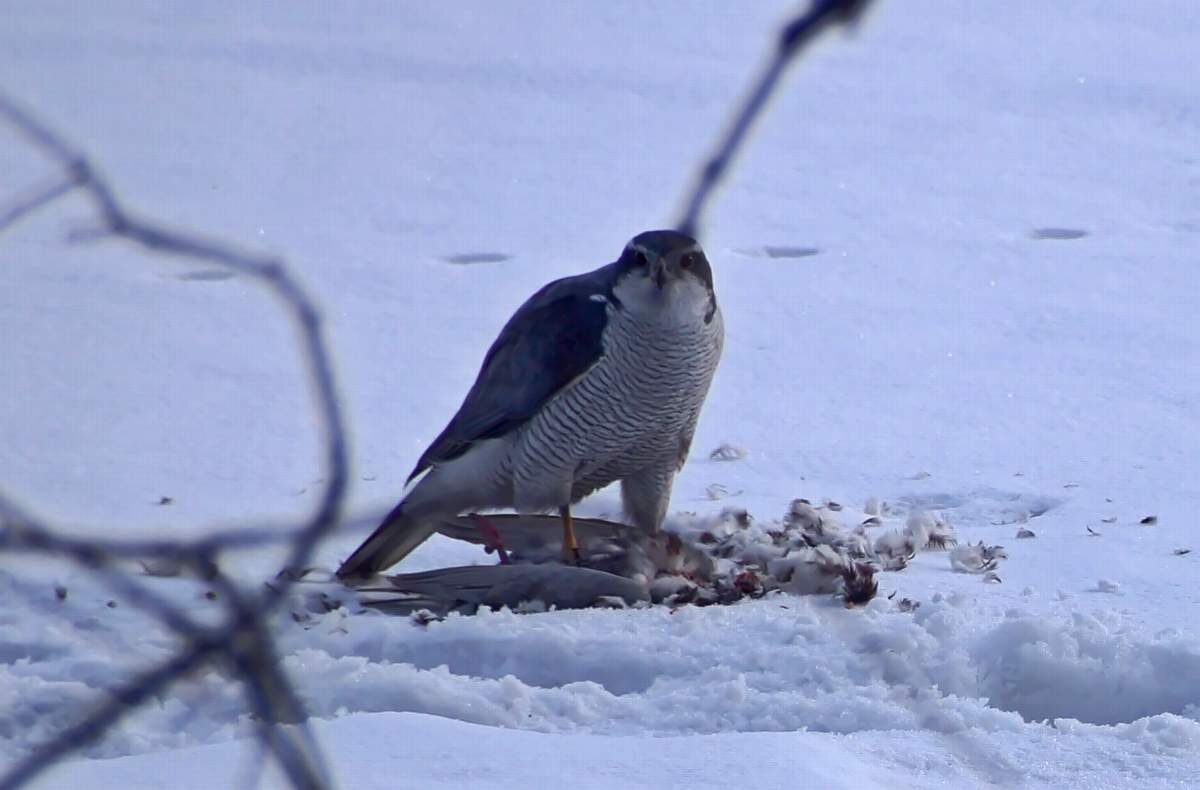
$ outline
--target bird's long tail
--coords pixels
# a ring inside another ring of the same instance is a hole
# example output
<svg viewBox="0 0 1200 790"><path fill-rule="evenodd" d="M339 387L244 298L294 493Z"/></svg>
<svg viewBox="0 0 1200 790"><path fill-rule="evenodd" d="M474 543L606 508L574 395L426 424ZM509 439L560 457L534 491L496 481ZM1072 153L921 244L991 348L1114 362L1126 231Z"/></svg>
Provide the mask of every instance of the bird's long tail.
<svg viewBox="0 0 1200 790"><path fill-rule="evenodd" d="M340 567L337 572L338 578L345 581L370 577L399 562L432 535L435 530L436 520L418 515L407 501L402 501L387 515L376 529L352 554Z"/></svg>

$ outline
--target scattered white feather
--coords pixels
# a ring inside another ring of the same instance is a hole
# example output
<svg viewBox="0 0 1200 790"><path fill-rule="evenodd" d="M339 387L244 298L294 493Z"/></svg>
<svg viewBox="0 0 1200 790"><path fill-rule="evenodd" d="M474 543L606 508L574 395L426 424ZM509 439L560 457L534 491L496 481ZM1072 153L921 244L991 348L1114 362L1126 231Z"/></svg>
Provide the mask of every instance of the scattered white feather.
<svg viewBox="0 0 1200 790"><path fill-rule="evenodd" d="M821 529L823 519L821 514L806 499L794 499L789 506L789 510L784 519L785 525L791 528L795 528L804 532L809 532Z"/></svg>
<svg viewBox="0 0 1200 790"><path fill-rule="evenodd" d="M914 558L916 553L911 536L896 530L890 530L880 535L876 540L874 546L874 552L883 570L901 570Z"/></svg>
<svg viewBox="0 0 1200 790"><path fill-rule="evenodd" d="M805 595L837 592L841 572L845 565L844 558L830 545L820 545L815 547L803 547L793 551L786 556L772 561L768 568L770 574L779 580L785 590L794 594Z"/></svg>
<svg viewBox="0 0 1200 790"><path fill-rule="evenodd" d="M944 550L957 544L956 536L953 528L947 519L941 514L925 511L919 511L910 516L905 527L914 540L914 546L917 551L926 550Z"/></svg>
<svg viewBox="0 0 1200 790"><path fill-rule="evenodd" d="M981 541L976 544L969 544L958 546L952 549L949 555L949 561L951 566L955 571L967 573L986 573L995 569L1001 559L1006 559L1007 555L1002 546L987 546Z"/></svg>
<svg viewBox="0 0 1200 790"><path fill-rule="evenodd" d="M748 456L748 452L743 448L727 443L722 443L710 453L709 458L716 461L730 461L743 460Z"/></svg>
<svg viewBox="0 0 1200 790"><path fill-rule="evenodd" d="M910 540L914 552L923 550L928 543L930 531L936 525L933 515L925 511L916 511L909 516L906 522L905 534Z"/></svg>
<svg viewBox="0 0 1200 790"><path fill-rule="evenodd" d="M728 494L728 490L724 485L717 483L713 483L706 487L705 492L707 500L716 501L725 498Z"/></svg>

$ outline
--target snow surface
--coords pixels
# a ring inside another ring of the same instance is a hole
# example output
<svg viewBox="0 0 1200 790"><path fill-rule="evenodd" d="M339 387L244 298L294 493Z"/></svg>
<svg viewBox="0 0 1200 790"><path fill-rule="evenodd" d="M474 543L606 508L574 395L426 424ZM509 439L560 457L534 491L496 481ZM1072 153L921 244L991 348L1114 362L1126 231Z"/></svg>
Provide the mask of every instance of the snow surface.
<svg viewBox="0 0 1200 790"><path fill-rule="evenodd" d="M940 512L966 541L1006 546L997 584L952 570L945 553L922 553L908 570L880 575L880 597L855 611L823 597L772 597L728 607L457 616L424 628L378 614L277 618L283 658L345 787L531 787L551 777L577 786L1050 787L1189 787L1200 783L1200 651L1195 514L1200 503L1200 342L1194 308L1200 240L1200 93L1195 78L1200 5L1184 0L1117 5L1082 2L941 3L884 1L854 38L828 40L794 72L714 206L705 237L729 329L724 359L672 503L677 512L745 507L760 521L781 517L794 497ZM46 3L6 8L0 31L0 82L87 147L132 205L157 217L282 253L323 300L354 436L354 508L366 512L391 505L417 455L455 409L492 337L518 303L546 280L610 261L634 232L671 222L683 189L791 3L428 5ZM108 534L196 534L211 525L264 517L282 524L309 508L320 472L306 390L286 322L258 287L202 267L146 257L122 245L64 245L62 234L86 221L86 205L72 199L9 231L0 247L0 484L48 517ZM0 556L0 768L61 728L102 689L169 654L174 640L91 581L49 561ZM238 691L210 672L146 709L40 781L42 787L230 787L256 755ZM0 189L11 195L48 172L7 130L0 131ZM406 570L486 560L475 548L436 538L411 557ZM278 555L239 556L233 566L249 584L273 575ZM362 523L323 545L318 560L332 566L362 539ZM154 580L201 610L218 606L186 579ZM618 498L604 491L580 511L613 514ZM742 460L709 460L723 441L747 451Z"/></svg>

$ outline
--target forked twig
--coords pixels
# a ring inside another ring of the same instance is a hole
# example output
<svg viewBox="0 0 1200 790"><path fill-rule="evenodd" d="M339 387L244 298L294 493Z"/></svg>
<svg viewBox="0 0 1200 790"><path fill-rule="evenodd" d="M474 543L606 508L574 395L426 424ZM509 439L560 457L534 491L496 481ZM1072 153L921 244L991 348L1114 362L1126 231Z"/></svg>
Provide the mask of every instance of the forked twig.
<svg viewBox="0 0 1200 790"><path fill-rule="evenodd" d="M88 159L47 126L0 93L0 115L62 170L61 176L29 190L0 213L0 233L67 194L80 189L92 203L100 220L99 232L87 237L116 236L152 252L209 262L261 281L282 301L298 331L323 433L325 486L316 509L299 529L285 532L252 527L214 531L190 542L71 537L27 512L0 493L0 551L27 551L66 558L93 574L133 604L152 615L178 635L184 647L169 660L139 674L114 691L87 716L38 747L0 776L0 790L19 787L62 757L95 740L128 713L210 662L224 660L244 684L247 702L260 722L259 736L295 787L317 789L330 785L320 751L305 723L305 709L280 668L267 619L300 574L283 574L262 592L247 593L218 571L211 578L226 606L225 619L217 626L200 625L182 609L117 569L116 561L141 558L168 559L199 571L215 565L220 552L284 542L291 543L286 568L305 567L318 542L340 522L348 482L346 430L337 395L337 387L316 304L279 259L240 251L221 242L170 229L130 213ZM857 21L871 0L817 0L783 28L772 58L738 108L713 154L698 172L677 228L695 237L707 202L726 174L786 68L819 34L834 25Z"/></svg>
<svg viewBox="0 0 1200 790"><path fill-rule="evenodd" d="M248 699L264 723L303 722L303 708L277 667L265 619L294 581L286 574L263 592L248 596L226 579L223 583L229 608L227 621L217 629L199 626L180 609L111 568L114 557L95 542L64 537L4 500L0 500L0 546L64 556L93 572L180 635L188 646L179 655L139 677L75 726L37 748L0 778L0 788L18 787L60 757L97 738L127 711L219 654L228 657L246 686ZM331 365L315 303L278 259L241 252L219 242L168 229L130 214L89 161L50 129L5 97L0 95L0 115L64 170L65 178L0 213L0 231L78 187L90 197L100 217L103 234L117 236L154 252L207 261L262 281L281 299L297 325L324 435L326 484L316 510L300 530L292 534L287 567L304 566L319 540L339 522L348 481L346 433ZM301 726L299 741L292 732L273 735L268 743L297 787L324 787L328 781L315 743ZM200 568L224 545L209 539L190 545L145 543L139 556L176 559Z"/></svg>

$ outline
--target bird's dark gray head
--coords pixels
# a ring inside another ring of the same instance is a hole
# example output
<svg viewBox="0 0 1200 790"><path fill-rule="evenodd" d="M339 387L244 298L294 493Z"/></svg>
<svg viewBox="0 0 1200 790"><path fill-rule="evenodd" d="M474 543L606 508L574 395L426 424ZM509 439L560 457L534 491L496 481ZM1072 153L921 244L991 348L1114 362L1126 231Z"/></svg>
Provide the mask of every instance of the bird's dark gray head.
<svg viewBox="0 0 1200 790"><path fill-rule="evenodd" d="M611 292L625 311L657 321L671 323L711 322L717 310L711 268L703 250L694 238L674 230L654 230L638 234L627 244L616 264L616 279Z"/></svg>
<svg viewBox="0 0 1200 790"><path fill-rule="evenodd" d="M706 291L712 292L713 281L711 268L703 250L697 241L688 235L672 230L653 230L638 234L626 246L619 260L623 275L627 273L647 277L661 290L673 281L685 281L693 279L703 284Z"/></svg>

